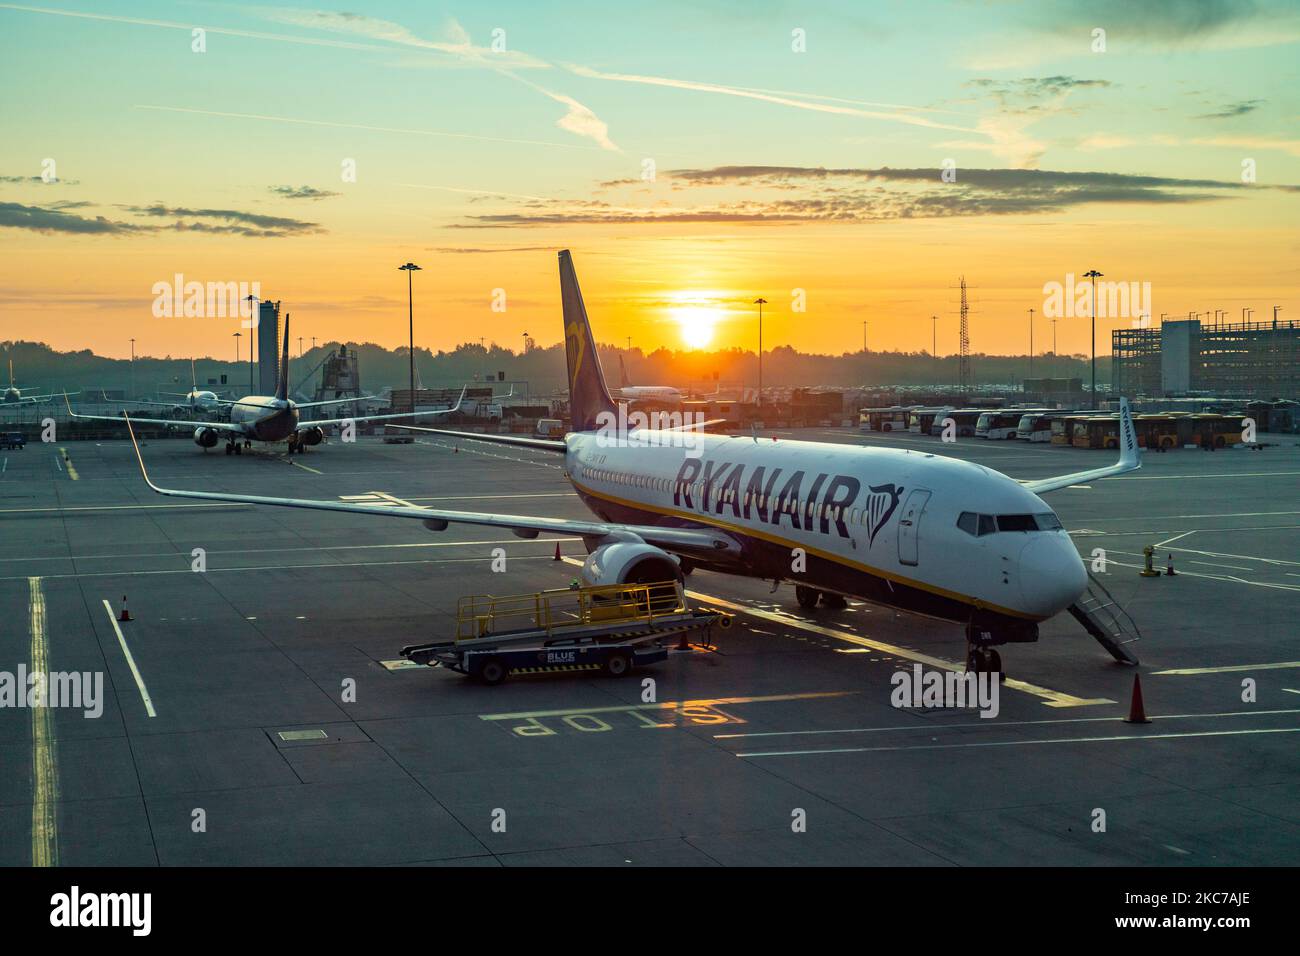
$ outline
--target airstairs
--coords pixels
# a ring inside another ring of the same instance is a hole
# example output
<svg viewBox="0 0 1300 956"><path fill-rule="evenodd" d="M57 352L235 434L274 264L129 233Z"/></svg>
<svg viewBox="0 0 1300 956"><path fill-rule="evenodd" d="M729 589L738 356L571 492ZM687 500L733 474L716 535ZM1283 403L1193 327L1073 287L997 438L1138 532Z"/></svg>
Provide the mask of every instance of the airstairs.
<svg viewBox="0 0 1300 956"><path fill-rule="evenodd" d="M1137 665L1139 661L1131 646L1141 638L1140 631L1131 617L1090 571L1087 589L1077 602L1068 607L1069 612L1119 663Z"/></svg>

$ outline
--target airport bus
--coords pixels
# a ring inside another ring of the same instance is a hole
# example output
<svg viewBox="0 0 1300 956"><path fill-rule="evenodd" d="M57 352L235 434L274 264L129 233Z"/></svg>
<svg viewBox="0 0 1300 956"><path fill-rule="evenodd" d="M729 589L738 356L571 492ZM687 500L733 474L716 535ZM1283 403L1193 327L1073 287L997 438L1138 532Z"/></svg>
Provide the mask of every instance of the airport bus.
<svg viewBox="0 0 1300 956"><path fill-rule="evenodd" d="M992 440L1007 440L1016 438L1019 424L1024 415L1030 412L1046 412L1046 409L1005 409L985 411L980 415L974 432L975 436Z"/></svg>
<svg viewBox="0 0 1300 956"><path fill-rule="evenodd" d="M910 433L923 434L929 434L936 416L941 419L951 410L951 406L933 407L918 406L908 410L907 429Z"/></svg>
<svg viewBox="0 0 1300 956"><path fill-rule="evenodd" d="M1140 446L1144 448L1165 450L1177 447L1179 443L1179 416L1165 413L1154 413L1134 416L1134 429Z"/></svg>
<svg viewBox="0 0 1300 956"><path fill-rule="evenodd" d="M1021 419L1015 423L1015 437L1022 441L1052 441L1052 436L1059 431L1063 433L1066 417L1075 413L1068 408L1055 411L1031 411L1021 415ZM1065 445L1066 441L1060 441L1057 445Z"/></svg>
<svg viewBox="0 0 1300 956"><path fill-rule="evenodd" d="M1117 449L1119 444L1119 417L1115 414L1099 414L1086 416L1073 416L1069 419L1073 426L1072 439L1071 444L1076 447L1099 449Z"/></svg>
<svg viewBox="0 0 1300 956"><path fill-rule="evenodd" d="M952 419L955 429L955 434L959 437L970 437L975 435L977 424L981 416L989 410L986 409L954 409L934 418L930 428L930 434L937 436L942 436L946 421Z"/></svg>
<svg viewBox="0 0 1300 956"><path fill-rule="evenodd" d="M876 431L881 432L904 431L908 428L907 413L915 406L892 406L886 407L861 409L859 416L859 426L861 431Z"/></svg>

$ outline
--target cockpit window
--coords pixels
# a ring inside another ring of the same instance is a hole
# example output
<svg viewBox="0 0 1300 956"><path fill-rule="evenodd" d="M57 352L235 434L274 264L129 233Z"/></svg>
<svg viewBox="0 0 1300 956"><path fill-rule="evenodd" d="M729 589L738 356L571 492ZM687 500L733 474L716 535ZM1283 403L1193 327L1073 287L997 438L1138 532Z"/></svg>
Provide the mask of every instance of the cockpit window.
<svg viewBox="0 0 1300 956"><path fill-rule="evenodd" d="M1039 530L1033 514L1014 514L997 516L998 531L1009 532L1022 532Z"/></svg>
<svg viewBox="0 0 1300 956"><path fill-rule="evenodd" d="M962 512L957 521L957 528L973 536L981 536L998 532L1020 532L1060 530L1062 526L1054 513L1000 515L996 516L969 512Z"/></svg>

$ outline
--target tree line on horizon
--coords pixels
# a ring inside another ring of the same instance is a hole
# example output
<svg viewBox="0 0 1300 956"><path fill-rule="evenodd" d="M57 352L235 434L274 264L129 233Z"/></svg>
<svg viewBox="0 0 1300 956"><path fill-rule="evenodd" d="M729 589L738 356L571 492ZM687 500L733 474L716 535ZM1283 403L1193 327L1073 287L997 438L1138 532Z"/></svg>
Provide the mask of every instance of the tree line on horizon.
<svg viewBox="0 0 1300 956"><path fill-rule="evenodd" d="M190 358L137 356L134 362L97 355L91 350L60 352L41 342L12 341L0 343L0 360L13 360L16 383L25 388L82 390L103 388L130 390L133 378L135 394L187 390L191 383ZM764 352L763 377L765 386L807 387L812 386L851 387L911 385L949 387L957 383L958 356L933 356L926 352L846 352L839 355L804 353L785 345ZM415 348L418 383L433 389L492 379L527 383L533 395L564 390L567 379L563 344L533 348L523 353L496 345L465 343L450 351ZM671 385L700 392L758 384L757 353L738 348L709 351L660 348L650 352L601 344L597 346L608 385L613 389L620 385L619 359L622 355L632 385ZM358 356L361 384L364 391L377 392L386 386L405 389L408 379L408 348L387 349L372 343L347 342L346 348ZM975 384L1017 384L1029 376L1029 356L974 353L969 358ZM249 364L205 356L194 358L198 387L245 393L249 386ZM289 381L296 392L311 396L320 380L319 366L328 355L338 352L341 343L333 341L291 356ZM1032 377L1088 377L1089 364L1086 355L1035 355ZM1099 379L1109 380L1109 356L1098 356Z"/></svg>

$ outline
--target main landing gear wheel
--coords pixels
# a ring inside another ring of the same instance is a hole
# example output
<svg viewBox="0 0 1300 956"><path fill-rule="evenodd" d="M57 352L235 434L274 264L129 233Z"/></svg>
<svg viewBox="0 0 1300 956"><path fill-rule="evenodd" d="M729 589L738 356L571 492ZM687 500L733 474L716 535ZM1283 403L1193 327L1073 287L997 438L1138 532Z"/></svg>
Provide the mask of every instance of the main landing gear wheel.
<svg viewBox="0 0 1300 956"><path fill-rule="evenodd" d="M486 684L490 686L498 685L504 681L508 672L503 662L498 657L492 657L483 663L479 673L480 679Z"/></svg>
<svg viewBox="0 0 1300 956"><path fill-rule="evenodd" d="M608 676L617 678L626 676L632 671L632 661L629 655L624 653L618 652L610 655L605 664L605 670Z"/></svg>
<svg viewBox="0 0 1300 956"><path fill-rule="evenodd" d="M237 455L242 455L244 445L236 444L234 447L234 453Z"/></svg>
<svg viewBox="0 0 1300 956"><path fill-rule="evenodd" d="M966 667L966 672L983 673L997 673L1001 675L1000 679L1005 679L1000 656L995 648L972 644L968 648Z"/></svg>
<svg viewBox="0 0 1300 956"><path fill-rule="evenodd" d="M229 455L233 454L234 450L234 445L228 442L225 447L225 454Z"/></svg>
<svg viewBox="0 0 1300 956"><path fill-rule="evenodd" d="M834 609L842 609L847 607L847 600L841 595L829 592L821 592L820 598L820 602L823 607Z"/></svg>
<svg viewBox="0 0 1300 956"><path fill-rule="evenodd" d="M800 607L807 609L815 608L819 599L822 595L817 589L803 585L796 585L795 590L796 599Z"/></svg>

